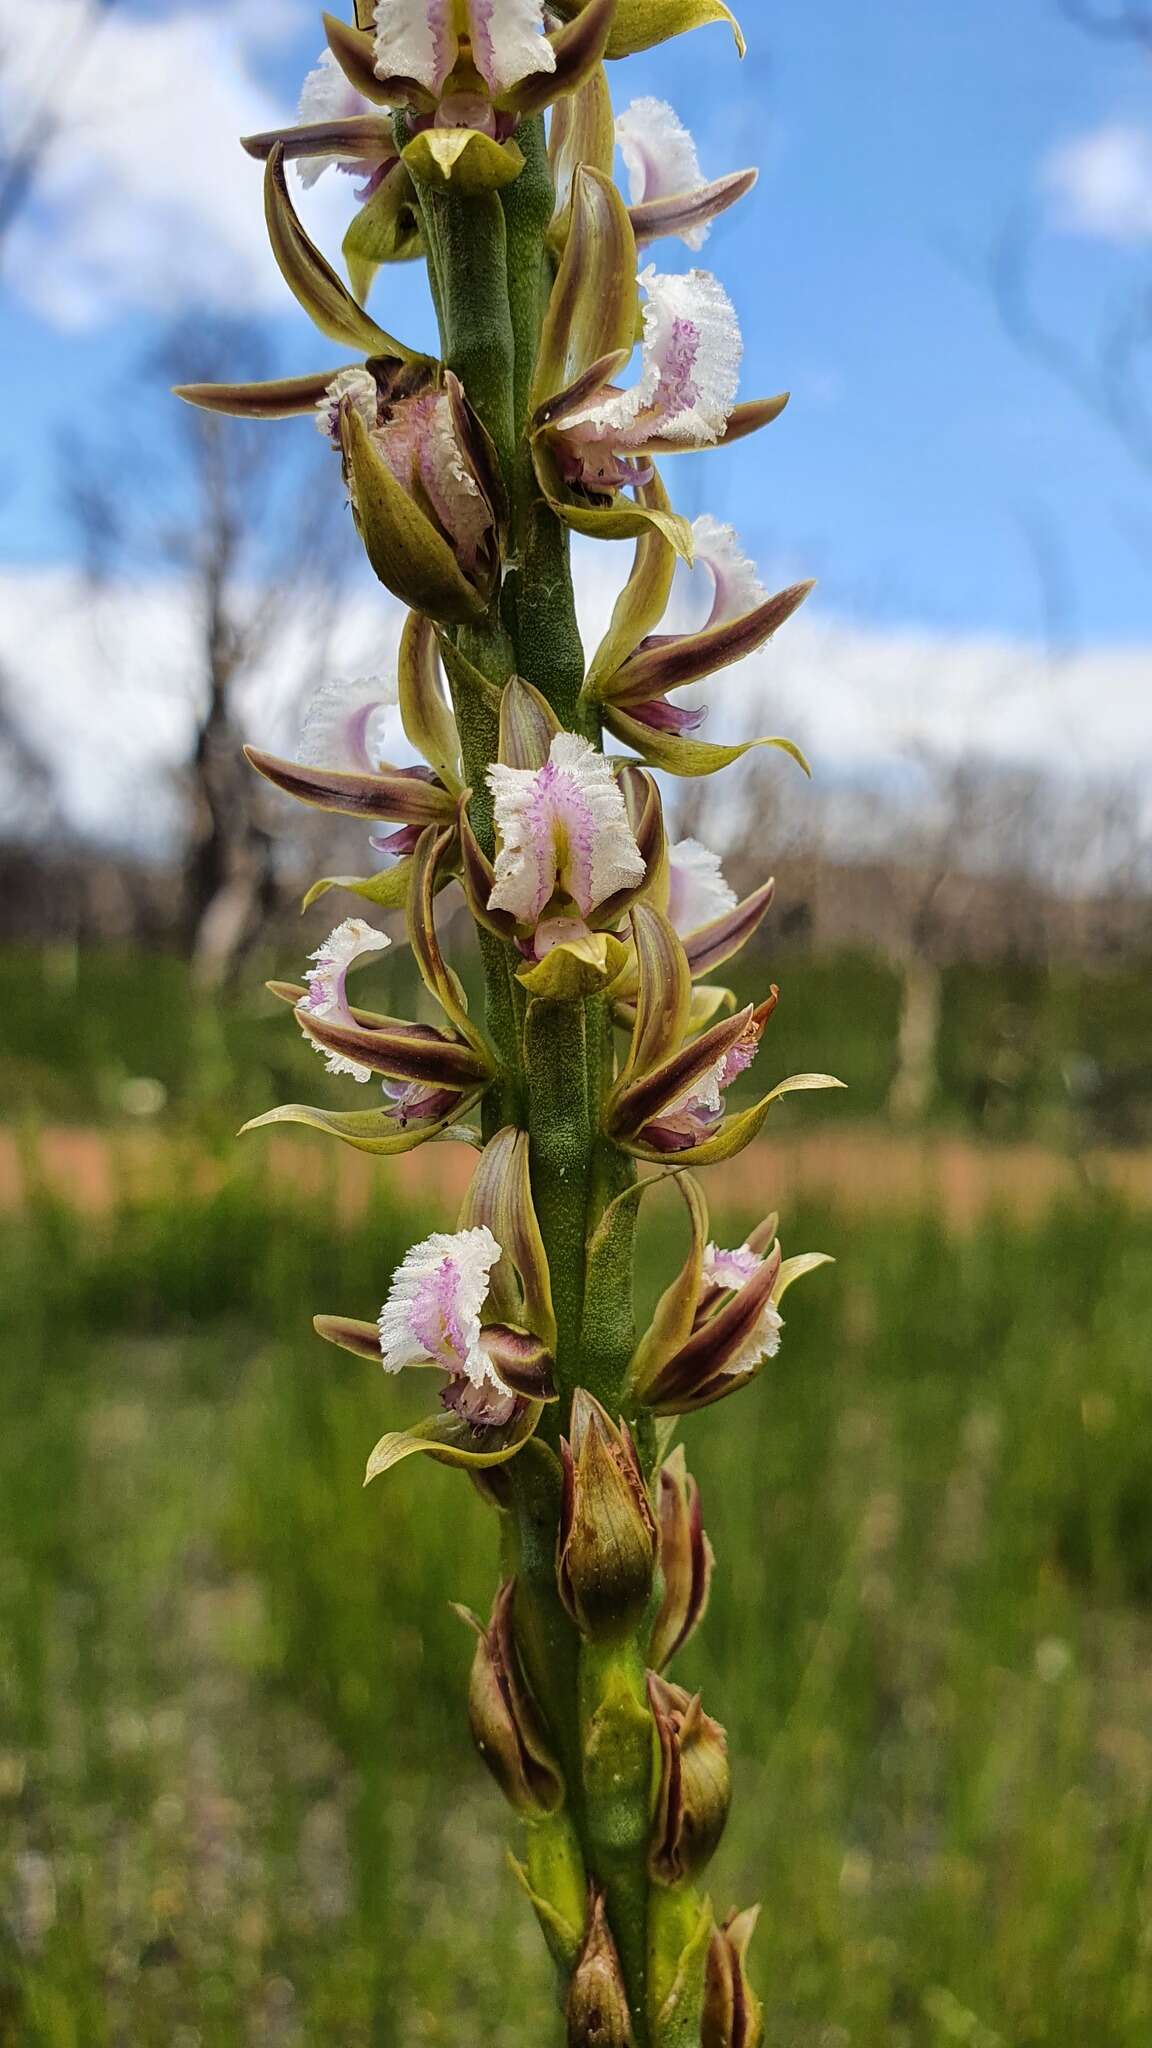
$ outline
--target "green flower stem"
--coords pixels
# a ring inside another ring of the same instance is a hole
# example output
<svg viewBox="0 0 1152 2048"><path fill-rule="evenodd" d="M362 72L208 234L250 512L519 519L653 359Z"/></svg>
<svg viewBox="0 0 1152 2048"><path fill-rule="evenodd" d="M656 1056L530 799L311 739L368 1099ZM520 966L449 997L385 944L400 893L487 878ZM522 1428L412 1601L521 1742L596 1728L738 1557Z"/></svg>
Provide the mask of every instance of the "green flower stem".
<svg viewBox="0 0 1152 2048"><path fill-rule="evenodd" d="M647 2000L650 1880L647 1865L655 1775L655 1737L646 1694L645 1661L635 1641L619 1645L584 1644L581 1657L580 1706L585 1828L590 1862L605 1893L609 1919L620 1956L631 2009L636 2048L648 2048L652 2041Z"/></svg>
<svg viewBox="0 0 1152 2048"><path fill-rule="evenodd" d="M532 1178L535 1206L549 1262L558 1329L556 1376L563 1397L568 1397L580 1380L580 1346L586 1278L588 1191L594 1132L589 1116L584 1004L535 1001L529 1007L525 1034Z"/></svg>
<svg viewBox="0 0 1152 2048"><path fill-rule="evenodd" d="M568 1786L568 1816L584 1870L603 1892L627 1987L637 2048L664 2048L649 2013L650 1883L647 1862L654 1790L655 1738L645 1687L646 1622L631 1639L610 1648L583 1643L556 1589L556 1548L561 1506L560 1465L555 1453L576 1385L590 1387L613 1414L620 1414L632 1337L631 1277L634 1203L626 1200L601 1236L589 1291L589 1245L605 1209L634 1179L633 1166L600 1137L600 1107L612 1068L612 1028L607 1003L524 1002L514 948L481 931L488 1024L506 1071L485 1104L485 1135L512 1119L528 1129L533 1196L549 1263L558 1332L556 1374L561 1400L547 1411L539 1436L507 1470L511 1515L505 1559L517 1578L517 1633L528 1676L547 1719ZM520 129L525 171L500 197L466 198L425 188L420 195L445 356L496 445L509 487L511 526L500 615L458 632L457 644L474 668L500 686L516 671L542 691L564 725L600 742L596 711L580 703L585 661L575 613L568 532L552 513L536 482L527 430L531 380L552 271L546 240L554 205L542 119ZM455 701L475 831L490 854L494 843L485 771L497 752L497 719L482 697ZM549 1910L570 1921L577 1868L567 1856L563 1902L537 1839L528 1874Z"/></svg>
<svg viewBox="0 0 1152 2048"><path fill-rule="evenodd" d="M459 378L476 413L491 436L507 478L511 475L517 439L514 421L515 340L509 301L507 235L503 210L496 193L467 197L425 187L421 193L421 214L429 229L439 278L438 309L445 363Z"/></svg>
<svg viewBox="0 0 1152 2048"><path fill-rule="evenodd" d="M522 124L517 139L526 159L523 173L502 195L507 223L507 256L515 357L514 413L519 441L512 476L512 567L506 583L505 608L517 646L519 673L546 696L564 725L597 742L601 731L595 707L579 703L586 668L576 616L567 529L553 515L537 484L527 432L529 401L540 331L554 272L546 241L554 207L554 187L547 155L543 117Z"/></svg>

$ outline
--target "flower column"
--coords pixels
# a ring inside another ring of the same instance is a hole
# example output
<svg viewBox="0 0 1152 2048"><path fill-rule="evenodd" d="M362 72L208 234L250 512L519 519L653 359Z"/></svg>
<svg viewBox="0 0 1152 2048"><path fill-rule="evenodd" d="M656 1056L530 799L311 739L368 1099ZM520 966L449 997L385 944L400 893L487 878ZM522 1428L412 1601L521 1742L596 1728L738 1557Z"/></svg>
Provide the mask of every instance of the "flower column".
<svg viewBox="0 0 1152 2048"><path fill-rule="evenodd" d="M338 454L354 522L378 578L409 607L396 680L328 683L309 712L295 761L252 753L258 772L302 801L388 828L372 842L391 863L369 876L316 883L308 901L337 886L379 910L400 911L437 1022L396 1019L360 1005L349 978L389 940L359 913L335 927L302 983L274 985L341 1084L383 1088L377 1108L284 1106L254 1121L304 1123L382 1157L439 1137L477 1147L477 1168L457 1226L410 1249L376 1320L319 1316L320 1335L393 1371L416 1367L439 1374L438 1412L375 1446L369 1479L421 1454L469 1473L500 1520L501 1586L475 1649L468 1708L477 1745L525 1827L520 1876L558 1966L571 2048L752 2048L761 2031L744 1964L754 1914L717 1921L699 1882L726 1823L731 1788L723 1729L664 1668L685 1646L706 1605L713 1560L675 1423L747 1385L779 1347L783 1292L821 1257L782 1259L773 1217L734 1251L713 1244L695 1168L730 1157L754 1137L785 1090L835 1085L825 1076L796 1076L731 1114L726 1093L758 1057L777 991L743 1010L709 977L755 933L771 902L770 882L739 904L706 848L668 844L653 769L710 775L748 750L706 742L675 693L761 646L806 596L806 584L769 596L729 528L676 515L654 463L661 455L724 444L773 420L784 399L737 403L740 337L728 295L709 273L666 274L637 251L667 235L699 248L711 218L750 189L750 171L705 183L690 138L669 107L641 100L614 122L603 63L729 13L716 0L558 0L550 20L536 0L357 0L354 22L325 17L328 48L305 84L300 126L247 141L264 162L269 239L286 281L322 331L357 360L268 385L187 388L193 403L266 419L311 412ZM632 1311L633 1229L646 1193L670 1180L688 1221L688 1255L638 1339ZM378 268L417 255L425 260L441 333L438 361L408 350L363 308ZM634 546L606 639L586 664L572 601L571 533ZM363 180L344 250L351 291L303 231L287 185L290 160L308 180L333 167ZM436 933L437 897L458 886L474 916L484 965L485 1017L475 1020ZM711 615L698 633L661 632L677 559L704 561L715 585ZM389 700L422 766L395 765L380 750ZM617 138L630 173L628 202L612 180ZM606 758L606 729L633 758ZM639 335L639 371L622 384Z"/></svg>

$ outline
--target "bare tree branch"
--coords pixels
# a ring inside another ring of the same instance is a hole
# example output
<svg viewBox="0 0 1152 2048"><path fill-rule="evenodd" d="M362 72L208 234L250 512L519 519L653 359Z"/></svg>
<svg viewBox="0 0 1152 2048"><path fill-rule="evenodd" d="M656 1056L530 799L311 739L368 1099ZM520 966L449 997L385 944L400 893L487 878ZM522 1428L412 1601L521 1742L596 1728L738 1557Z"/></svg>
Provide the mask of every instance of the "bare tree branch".
<svg viewBox="0 0 1152 2048"><path fill-rule="evenodd" d="M20 136L12 143L0 133L0 247L32 194L38 175L66 125L54 108L49 94L45 94L26 114ZM96 29L99 19L111 12L118 0L89 0L86 14L74 33L71 44L55 56L54 64L67 66L73 63L75 47ZM0 81L4 70L4 51L0 45Z"/></svg>

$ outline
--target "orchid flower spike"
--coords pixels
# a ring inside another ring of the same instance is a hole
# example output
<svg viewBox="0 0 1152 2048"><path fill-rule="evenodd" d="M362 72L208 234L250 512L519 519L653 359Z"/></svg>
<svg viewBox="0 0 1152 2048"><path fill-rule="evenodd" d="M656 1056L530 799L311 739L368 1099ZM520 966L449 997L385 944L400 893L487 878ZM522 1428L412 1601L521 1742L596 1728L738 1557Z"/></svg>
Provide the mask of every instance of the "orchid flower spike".
<svg viewBox="0 0 1152 2048"><path fill-rule="evenodd" d="M607 759L577 734L557 733L552 739L548 759L539 768L516 768L497 762L487 770L500 846L488 908L509 913L522 927L535 932L548 912L555 918L585 921L619 892L634 889L644 881L645 864L629 823L624 798Z"/></svg>
<svg viewBox="0 0 1152 2048"><path fill-rule="evenodd" d="M632 225L638 246L662 236L678 235L692 250L699 250L707 239L711 221L751 189L759 174L751 168L710 183L703 179L693 138L669 104L649 96L633 102L616 117L615 137L629 174Z"/></svg>

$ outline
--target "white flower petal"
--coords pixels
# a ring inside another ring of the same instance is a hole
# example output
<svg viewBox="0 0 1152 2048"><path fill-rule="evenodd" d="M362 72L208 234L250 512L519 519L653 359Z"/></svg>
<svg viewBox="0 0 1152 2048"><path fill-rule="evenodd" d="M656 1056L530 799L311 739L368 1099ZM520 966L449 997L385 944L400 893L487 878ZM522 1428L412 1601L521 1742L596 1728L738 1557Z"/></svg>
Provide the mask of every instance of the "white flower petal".
<svg viewBox="0 0 1152 2048"><path fill-rule="evenodd" d="M400 77L415 79L430 92L439 95L459 55L454 0L377 0L374 15L375 28L374 69L381 79Z"/></svg>
<svg viewBox="0 0 1152 2048"><path fill-rule="evenodd" d="M339 447L339 411L343 400L349 400L370 431L376 428L379 411L379 390L370 372L363 365L353 365L339 372L328 386L323 397L317 401L315 422L317 430Z"/></svg>
<svg viewBox="0 0 1152 2048"><path fill-rule="evenodd" d="M719 856L692 837L673 844L669 850L669 918L676 932L682 937L714 921L736 907L738 897L723 876Z"/></svg>
<svg viewBox="0 0 1152 2048"><path fill-rule="evenodd" d="M714 602L707 625L714 626L745 616L767 601L768 593L761 582L754 564L744 553L736 529L706 514L698 517L693 523L695 562L710 573L714 588Z"/></svg>
<svg viewBox="0 0 1152 2048"><path fill-rule="evenodd" d="M644 879L645 865L629 825L624 800L607 759L577 734L559 733L552 740L549 762L539 770L518 770L497 762L487 771L495 803L495 820L501 844L489 908L506 910L526 926L535 924L558 889L586 916L621 889L636 887Z"/></svg>
<svg viewBox="0 0 1152 2048"><path fill-rule="evenodd" d="M473 59L490 90L497 95L531 74L556 70L555 50L543 34L543 7L540 0L467 0Z"/></svg>
<svg viewBox="0 0 1152 2048"><path fill-rule="evenodd" d="M724 1250L712 1242L707 1245L703 1260L703 1277L705 1282L728 1291L738 1290L762 1265L763 1259L746 1244L732 1250Z"/></svg>
<svg viewBox="0 0 1152 2048"><path fill-rule="evenodd" d="M619 114L616 121L616 139L629 174L630 199L633 205L684 195L696 190L703 182L694 140L669 103L647 96L634 101ZM703 246L709 231L708 222L682 231L681 238L694 251Z"/></svg>
<svg viewBox="0 0 1152 2048"><path fill-rule="evenodd" d="M384 729L389 709L397 703L396 682L377 677L357 679L333 678L319 685L305 708L295 757L301 764L327 770L352 772L377 770L387 758L384 746Z"/></svg>
<svg viewBox="0 0 1152 2048"><path fill-rule="evenodd" d="M501 1247L485 1225L451 1234L435 1233L410 1249L396 1273L378 1321L384 1370L395 1373L413 1364L434 1362L454 1377L465 1377L475 1385L499 1384L482 1347L480 1313L489 1290L489 1276L501 1253Z"/></svg>
<svg viewBox="0 0 1152 2048"><path fill-rule="evenodd" d="M365 956L387 949L392 943L387 934L358 917L352 917L336 927L310 957L316 963L305 975L310 990L302 1007L315 1016L328 1020L352 1021L346 995L346 977L354 963Z"/></svg>
<svg viewBox="0 0 1152 2048"><path fill-rule="evenodd" d="M301 125L324 123L370 114L376 111L372 105L349 81L329 49L325 49L303 82L298 109L298 119ZM297 167L301 183L310 188L328 168L340 166L341 158L330 154L299 159Z"/></svg>
<svg viewBox="0 0 1152 2048"><path fill-rule="evenodd" d="M577 443L586 439L604 442L618 450L669 437L691 441L701 446L716 442L723 433L736 396L743 345L733 305L717 278L700 269L680 275L659 274L650 265L639 277L646 294L641 375L630 389L603 397L566 423L565 434Z"/></svg>
<svg viewBox="0 0 1152 2048"><path fill-rule="evenodd" d="M761 1311L754 1328L741 1346L726 1360L724 1370L728 1375L738 1375L754 1369L766 1360L775 1357L780 1349L783 1318L769 1301Z"/></svg>

